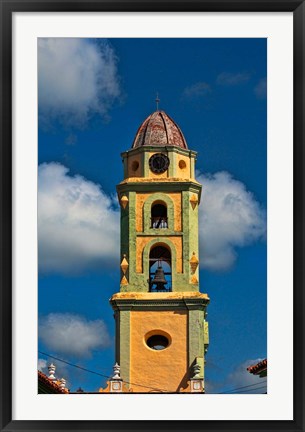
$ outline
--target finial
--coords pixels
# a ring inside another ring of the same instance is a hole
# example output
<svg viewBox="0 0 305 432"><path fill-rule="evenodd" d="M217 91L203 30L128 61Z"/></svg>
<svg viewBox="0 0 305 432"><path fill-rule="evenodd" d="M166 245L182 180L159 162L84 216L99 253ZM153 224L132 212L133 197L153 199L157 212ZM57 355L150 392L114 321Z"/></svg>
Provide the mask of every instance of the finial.
<svg viewBox="0 0 305 432"><path fill-rule="evenodd" d="M159 104L160 100L158 95L158 91L157 94L155 101L156 101L157 112L159 109Z"/></svg>
<svg viewBox="0 0 305 432"><path fill-rule="evenodd" d="M48 367L49 374L48 378L53 381L56 380L55 375L54 376L56 368L54 364L52 362Z"/></svg>
<svg viewBox="0 0 305 432"><path fill-rule="evenodd" d="M84 391L80 386L76 391L76 393L84 393Z"/></svg>
<svg viewBox="0 0 305 432"><path fill-rule="evenodd" d="M113 365L114 375L113 374L112 379L117 380L115 379L121 380L120 373L120 367L118 363L116 362L114 366Z"/></svg>
<svg viewBox="0 0 305 432"><path fill-rule="evenodd" d="M62 389L65 389L66 384L66 380L63 378L61 378L59 387Z"/></svg>

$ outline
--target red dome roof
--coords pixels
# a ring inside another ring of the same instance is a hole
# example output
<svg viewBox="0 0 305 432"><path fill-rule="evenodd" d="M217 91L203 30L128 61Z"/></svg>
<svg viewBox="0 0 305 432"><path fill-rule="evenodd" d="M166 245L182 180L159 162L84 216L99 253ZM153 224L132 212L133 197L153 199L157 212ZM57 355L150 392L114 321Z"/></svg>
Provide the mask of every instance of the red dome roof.
<svg viewBox="0 0 305 432"><path fill-rule="evenodd" d="M156 111L146 118L139 128L135 137L132 148L137 148L143 146L176 146L187 150L187 144L182 132L177 124L163 111Z"/></svg>

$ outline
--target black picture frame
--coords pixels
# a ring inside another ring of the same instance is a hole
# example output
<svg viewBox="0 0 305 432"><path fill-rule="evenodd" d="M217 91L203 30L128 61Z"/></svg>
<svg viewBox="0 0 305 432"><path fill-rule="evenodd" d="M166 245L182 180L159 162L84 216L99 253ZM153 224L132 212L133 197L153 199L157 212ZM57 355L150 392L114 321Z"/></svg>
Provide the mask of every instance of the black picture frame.
<svg viewBox="0 0 305 432"><path fill-rule="evenodd" d="M305 89L304 85L305 69L304 45L305 41L305 1L283 0L225 0L169 1L124 0L68 1L22 0L18 1L0 0L1 58L1 141L0 152L1 174L1 265L0 269L1 279L0 301L1 313L0 352L1 358L0 381L1 419L1 431L25 431L95 430L109 431L142 430L179 430L232 431L236 430L279 431L285 430L294 431L304 431L304 380L304 297L303 293L304 283L304 254L303 250L304 230L304 149L304 117ZM294 419L290 421L139 421L12 421L12 244L12 29L12 17L14 12L92 12L106 11L123 12L127 11L166 12L208 11L213 12L293 12L294 98L294 149L293 173L294 187L293 197L294 201L294 267L293 321L294 329L294 358L293 365L283 365L283 391L285 391L285 368L294 366L293 394Z"/></svg>

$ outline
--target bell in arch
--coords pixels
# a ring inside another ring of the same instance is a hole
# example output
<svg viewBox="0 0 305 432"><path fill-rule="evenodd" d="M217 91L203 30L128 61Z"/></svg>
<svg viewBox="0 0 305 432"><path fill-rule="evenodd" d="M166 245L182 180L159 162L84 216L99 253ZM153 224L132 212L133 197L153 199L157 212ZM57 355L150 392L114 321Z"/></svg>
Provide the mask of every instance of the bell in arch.
<svg viewBox="0 0 305 432"><path fill-rule="evenodd" d="M154 278L151 283L153 284L151 285L156 285L156 290L165 290L165 286L167 283L162 266L159 265L156 270Z"/></svg>

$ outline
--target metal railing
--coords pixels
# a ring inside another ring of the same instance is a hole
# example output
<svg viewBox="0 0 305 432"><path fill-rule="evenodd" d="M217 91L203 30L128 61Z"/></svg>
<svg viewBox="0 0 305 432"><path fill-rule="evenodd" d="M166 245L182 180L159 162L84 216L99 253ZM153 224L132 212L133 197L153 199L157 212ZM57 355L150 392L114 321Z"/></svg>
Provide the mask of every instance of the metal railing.
<svg viewBox="0 0 305 432"><path fill-rule="evenodd" d="M166 217L152 217L151 220L151 228L160 229L168 228L168 218Z"/></svg>

